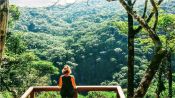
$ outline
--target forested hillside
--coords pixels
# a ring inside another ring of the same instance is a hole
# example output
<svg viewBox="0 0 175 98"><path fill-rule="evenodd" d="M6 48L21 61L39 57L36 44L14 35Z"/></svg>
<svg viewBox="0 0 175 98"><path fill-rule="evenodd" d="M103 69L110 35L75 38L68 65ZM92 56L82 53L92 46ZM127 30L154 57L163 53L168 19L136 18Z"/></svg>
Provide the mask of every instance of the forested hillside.
<svg viewBox="0 0 175 98"><path fill-rule="evenodd" d="M58 78L61 74L61 70L66 63L71 66L78 86L79 85L121 85L123 89L127 89L127 57L128 53L127 46L127 16L126 12L122 7L119 2L110 2L98 0L93 0L88 4L85 2L76 3L66 8L58 6L53 6L36 8L32 8L11 6L11 18L9 24L9 31L7 36L6 51L4 62L4 71L1 71L3 78L3 82L4 96L12 96L4 91L12 92L13 96L19 96L29 87L33 85L57 85ZM145 30L142 30L141 33L136 35L135 43L135 62L134 67L135 71L134 84L137 87L143 75L145 70L150 62L154 50L153 45ZM173 48L174 50L175 40L175 11L175 1L171 0L169 2L165 2L161 7L161 12L159 16L158 29L158 33L165 46ZM157 88L158 82L158 74L156 74L152 84L147 93L147 97L152 97ZM174 51L173 49L171 60L172 60L173 78L173 95L175 95L175 62ZM167 76L166 67L167 63L161 63L164 68L162 78L162 86L167 88ZM138 8L137 11L143 10L142 1L138 1L137 4ZM162 96L167 96L167 89L162 88ZM87 97L90 96L94 93L89 93ZM167 30L166 26L172 26ZM107 94L104 98L109 98ZM169 31L169 35L165 34ZM139 24L136 21L135 24ZM10 87L8 91L8 86Z"/></svg>
<svg viewBox="0 0 175 98"><path fill-rule="evenodd" d="M71 32L80 31L84 32L83 31L82 29L86 28L86 30L94 28L100 24L98 23L106 22L104 21L109 20L120 11L121 7L120 6L118 10L117 7L119 6L115 6L114 3L109 4L105 4L108 3L104 1L102 2L97 1L93 3L89 3L93 5L87 5L87 3L79 3L71 6L67 8L63 8L58 6L52 6L45 8L20 8L21 13L22 12L20 16L20 21L16 23L16 27L15 29L19 30L35 32L40 32L55 35L70 35ZM112 18L115 19L117 18Z"/></svg>
<svg viewBox="0 0 175 98"><path fill-rule="evenodd" d="M127 20L123 14L120 9L117 9L118 6L115 6L114 3L106 4L108 2L102 2L96 1L96 2L89 3L93 5L87 5L87 3L82 3L76 4L64 9L58 7L38 8L20 8L21 12L20 19L16 23L15 29L20 31L31 32L24 35L24 39L28 44L28 48L35 51L41 59L48 60L54 63L54 65L61 69L64 64L68 63L74 67L77 79L78 83L86 85L90 84L92 85L99 84L105 80L112 80L112 74L117 71L123 66L124 66L127 58L125 57L127 50L123 47L127 47L127 38L125 34L119 33L119 31L114 25L115 21ZM106 73L104 73L104 69L106 69ZM114 12L110 10L115 10ZM96 79L92 78L96 77Z"/></svg>

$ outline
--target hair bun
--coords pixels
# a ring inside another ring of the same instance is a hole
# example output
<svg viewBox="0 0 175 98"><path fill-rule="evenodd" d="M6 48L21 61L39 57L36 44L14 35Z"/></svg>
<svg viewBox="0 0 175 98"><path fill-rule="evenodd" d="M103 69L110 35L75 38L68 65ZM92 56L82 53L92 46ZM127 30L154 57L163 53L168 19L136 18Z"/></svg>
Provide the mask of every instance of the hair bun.
<svg viewBox="0 0 175 98"><path fill-rule="evenodd" d="M69 65L65 65L63 69L62 68L62 73L65 74L71 74L71 69Z"/></svg>

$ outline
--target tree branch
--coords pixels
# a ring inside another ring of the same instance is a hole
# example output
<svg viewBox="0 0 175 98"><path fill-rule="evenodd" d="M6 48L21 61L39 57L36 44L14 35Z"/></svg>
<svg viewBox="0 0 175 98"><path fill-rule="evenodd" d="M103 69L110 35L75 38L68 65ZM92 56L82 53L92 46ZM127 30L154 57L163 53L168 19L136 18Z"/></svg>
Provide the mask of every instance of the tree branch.
<svg viewBox="0 0 175 98"><path fill-rule="evenodd" d="M133 6L135 4L137 0L134 0L132 4Z"/></svg>
<svg viewBox="0 0 175 98"><path fill-rule="evenodd" d="M147 23L149 23L155 12L153 11L152 11L146 20ZM139 33L142 28L141 24L136 30L135 28L135 34ZM159 0L158 3L158 7L163 1L163 0Z"/></svg>
<svg viewBox="0 0 175 98"><path fill-rule="evenodd" d="M115 1L117 0L107 0L108 2Z"/></svg>
<svg viewBox="0 0 175 98"><path fill-rule="evenodd" d="M150 0L152 7L153 5L153 9L155 12L155 19L153 27L152 27L154 31L155 31L158 21L158 9L156 4L154 0Z"/></svg>
<svg viewBox="0 0 175 98"><path fill-rule="evenodd" d="M89 3L90 0L87 0L87 5L90 6Z"/></svg>
<svg viewBox="0 0 175 98"><path fill-rule="evenodd" d="M56 4L60 1L58 0L54 3L54 4L49 7L54 7L52 6L58 5Z"/></svg>
<svg viewBox="0 0 175 98"><path fill-rule="evenodd" d="M69 4L64 6L65 7L59 7L61 6L63 5L58 6L59 9L64 9L68 8L76 3L76 1L74 2ZM57 0L57 2L56 2L52 5L48 7L45 8L49 9L48 8L56 6L59 2L61 0Z"/></svg>
<svg viewBox="0 0 175 98"><path fill-rule="evenodd" d="M147 9L148 0L145 0L144 12L143 13L142 18L145 18Z"/></svg>
<svg viewBox="0 0 175 98"><path fill-rule="evenodd" d="M145 30L148 31L150 37L153 41L155 45L155 46L158 50L157 51L162 47L162 44L159 38L154 30L150 27L149 26L146 21L134 12L127 4L124 0L119 0L122 5L129 14L133 16L132 17L136 19Z"/></svg>

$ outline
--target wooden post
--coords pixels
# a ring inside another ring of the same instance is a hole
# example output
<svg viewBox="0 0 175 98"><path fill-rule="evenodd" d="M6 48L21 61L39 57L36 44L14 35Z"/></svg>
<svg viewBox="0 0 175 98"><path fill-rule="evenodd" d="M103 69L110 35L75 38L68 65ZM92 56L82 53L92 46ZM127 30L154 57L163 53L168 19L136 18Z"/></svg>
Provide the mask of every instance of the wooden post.
<svg viewBox="0 0 175 98"><path fill-rule="evenodd" d="M116 98L120 98L118 91L116 91Z"/></svg>
<svg viewBox="0 0 175 98"><path fill-rule="evenodd" d="M78 98L78 93L77 88L75 91L74 98Z"/></svg>
<svg viewBox="0 0 175 98"><path fill-rule="evenodd" d="M125 98L125 96L121 87L119 86L117 86L117 94L118 94L117 98Z"/></svg>
<svg viewBox="0 0 175 98"><path fill-rule="evenodd" d="M34 98L35 96L34 91L32 91L30 95L30 98Z"/></svg>

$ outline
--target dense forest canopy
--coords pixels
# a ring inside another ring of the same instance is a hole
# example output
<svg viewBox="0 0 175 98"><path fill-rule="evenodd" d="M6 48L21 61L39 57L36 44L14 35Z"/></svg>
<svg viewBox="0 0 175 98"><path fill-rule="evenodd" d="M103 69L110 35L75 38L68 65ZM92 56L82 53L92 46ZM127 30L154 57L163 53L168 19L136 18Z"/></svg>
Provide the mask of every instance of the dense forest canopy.
<svg viewBox="0 0 175 98"><path fill-rule="evenodd" d="M127 31L128 27L127 20L127 13L118 1L112 2L108 2L105 0L90 0L88 4L85 2L78 2L66 8L58 6L40 7L35 8L25 7L18 7L14 5L10 6L9 30L7 34L6 41L5 53L0 72L2 81L0 96L4 96L4 98L19 97L28 87L36 85L57 85L58 78L61 74L61 70L65 64L69 64L71 67L77 83L77 85L121 85L122 89L127 89L127 57L128 53L127 46ZM173 97L175 94L175 59L174 55L175 51L175 12L175 1L171 0L165 1L160 7L159 19L157 28L157 32L166 49L171 49L171 60L173 76ZM135 47L134 78L134 87L136 88L141 80L154 52L154 45L145 30L141 30L141 33L137 34L134 43ZM162 78L162 97L168 96L168 90L167 71L166 71L168 63L165 62L160 65L164 66ZM159 75L157 73L152 82L146 95L148 97L153 97L157 89ZM103 93L95 93L91 92L85 97L90 98L97 96L104 96L104 98L113 98L113 94ZM138 0L136 4L138 15L144 8L143 1ZM54 96L56 95L51 93L47 96ZM42 94L37 97L43 98ZM153 20L149 23L152 24ZM138 24L136 21L134 24Z"/></svg>

